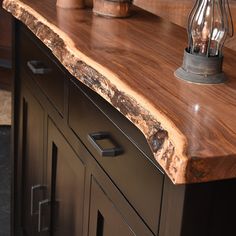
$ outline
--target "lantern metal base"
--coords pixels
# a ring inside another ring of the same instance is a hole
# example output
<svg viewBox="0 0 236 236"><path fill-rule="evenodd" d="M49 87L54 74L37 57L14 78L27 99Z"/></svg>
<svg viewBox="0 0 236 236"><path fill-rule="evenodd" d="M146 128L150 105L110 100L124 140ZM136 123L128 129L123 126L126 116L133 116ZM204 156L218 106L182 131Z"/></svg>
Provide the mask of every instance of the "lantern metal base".
<svg viewBox="0 0 236 236"><path fill-rule="evenodd" d="M193 74L184 70L181 66L180 69L179 67L175 72L175 76L180 79L185 80L189 82L201 84L215 84L224 83L227 79L227 78L223 72L215 75L210 75L206 76L202 75Z"/></svg>
<svg viewBox="0 0 236 236"><path fill-rule="evenodd" d="M227 78L223 72L222 69L223 58L222 56L218 57L208 57L192 54L190 54L185 48L183 63L182 67L178 68L175 72L175 75L177 78L185 80L189 82L201 84L217 84L225 82Z"/></svg>

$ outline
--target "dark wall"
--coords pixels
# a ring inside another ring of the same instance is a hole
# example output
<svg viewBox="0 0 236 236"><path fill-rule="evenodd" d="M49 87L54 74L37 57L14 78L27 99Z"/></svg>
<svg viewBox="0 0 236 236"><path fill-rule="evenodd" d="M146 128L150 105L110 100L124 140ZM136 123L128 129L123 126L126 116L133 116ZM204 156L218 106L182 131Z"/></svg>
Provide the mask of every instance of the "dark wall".
<svg viewBox="0 0 236 236"><path fill-rule="evenodd" d="M11 42L12 34L11 30L12 28L11 15L5 11L2 7L2 0L0 0L0 66L6 66L8 67L11 60Z"/></svg>
<svg viewBox="0 0 236 236"><path fill-rule="evenodd" d="M187 19L189 12L193 5L195 1L196 0L133 0L134 4L153 13L169 20L177 24L185 27L186 25ZM229 0L233 19L235 32L236 32L236 0ZM233 38L227 40L226 45L230 48L236 51L236 33Z"/></svg>

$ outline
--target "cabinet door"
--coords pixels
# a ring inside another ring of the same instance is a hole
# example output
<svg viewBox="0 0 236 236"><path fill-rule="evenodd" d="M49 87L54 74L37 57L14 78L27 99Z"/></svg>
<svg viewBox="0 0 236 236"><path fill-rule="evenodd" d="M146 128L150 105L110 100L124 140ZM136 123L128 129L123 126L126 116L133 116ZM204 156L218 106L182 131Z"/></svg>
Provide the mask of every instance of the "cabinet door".
<svg viewBox="0 0 236 236"><path fill-rule="evenodd" d="M38 235L38 230L37 226L38 222L38 205L39 201L45 198L44 194L43 177L44 153L44 111L41 106L31 93L24 87L22 90L21 102L20 125L20 135L19 139L21 156L22 166L22 185L21 194L22 200L21 204L22 210L22 227L25 235L31 236L34 235Z"/></svg>
<svg viewBox="0 0 236 236"><path fill-rule="evenodd" d="M51 191L52 221L52 236L82 236L82 227L84 194L85 167L80 159L75 153L65 139L52 122L49 119L48 134L48 159L47 176L48 182L51 187Z"/></svg>
<svg viewBox="0 0 236 236"><path fill-rule="evenodd" d="M89 236L132 236L137 235L148 236L153 235L146 230L140 230L143 232L136 232L138 230L131 227L123 216L122 213L122 209L118 209L109 197L103 190L99 185L93 177L92 179L91 195L90 204L90 209L89 232ZM145 228L145 226L142 227Z"/></svg>

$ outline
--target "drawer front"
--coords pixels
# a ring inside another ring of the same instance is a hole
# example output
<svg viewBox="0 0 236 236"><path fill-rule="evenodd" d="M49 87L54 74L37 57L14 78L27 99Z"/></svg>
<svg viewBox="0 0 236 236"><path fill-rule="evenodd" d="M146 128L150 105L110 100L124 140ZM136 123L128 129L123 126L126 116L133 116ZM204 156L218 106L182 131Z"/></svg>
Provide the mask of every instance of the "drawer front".
<svg viewBox="0 0 236 236"><path fill-rule="evenodd" d="M21 46L19 50L19 55L20 61L19 59L20 68L25 72L29 74L31 78L33 78L44 93L53 104L62 115L64 111L64 80L65 76L63 71L53 62L51 58L49 58L40 46L34 42L36 39L34 35L29 35L29 32L25 32L24 26L19 27L21 30L19 34L19 42ZM34 41L31 38L34 37Z"/></svg>
<svg viewBox="0 0 236 236"><path fill-rule="evenodd" d="M121 131L78 87L71 83L69 93L69 125L82 141L112 180L154 233L157 234L158 230L162 191L163 179L164 177L162 172L150 162L147 158ZM117 115L120 115L120 119L127 119L120 114ZM104 101L104 107L108 103Z"/></svg>

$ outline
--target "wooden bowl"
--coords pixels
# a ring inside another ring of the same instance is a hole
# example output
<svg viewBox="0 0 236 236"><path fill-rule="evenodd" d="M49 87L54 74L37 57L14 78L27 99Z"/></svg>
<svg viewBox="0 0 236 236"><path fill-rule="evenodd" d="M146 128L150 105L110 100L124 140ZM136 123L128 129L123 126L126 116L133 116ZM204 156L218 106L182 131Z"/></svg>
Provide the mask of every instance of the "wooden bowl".
<svg viewBox="0 0 236 236"><path fill-rule="evenodd" d="M122 18L127 17L130 15L130 11L131 0L94 0L93 5L93 10L94 14L100 15L108 17L115 17Z"/></svg>
<svg viewBox="0 0 236 236"><path fill-rule="evenodd" d="M76 9L80 8L84 8L85 6L85 1L83 0L57 0L56 5L57 7L69 9L78 8Z"/></svg>

